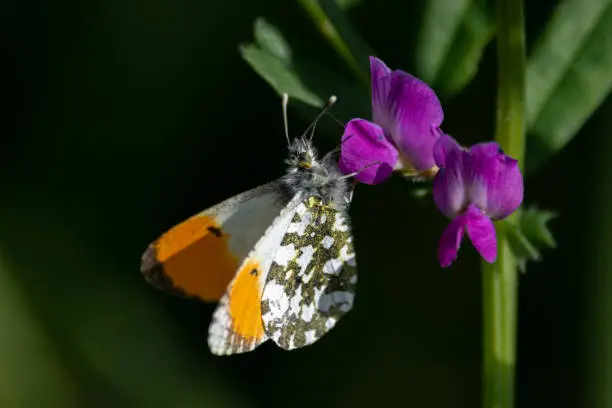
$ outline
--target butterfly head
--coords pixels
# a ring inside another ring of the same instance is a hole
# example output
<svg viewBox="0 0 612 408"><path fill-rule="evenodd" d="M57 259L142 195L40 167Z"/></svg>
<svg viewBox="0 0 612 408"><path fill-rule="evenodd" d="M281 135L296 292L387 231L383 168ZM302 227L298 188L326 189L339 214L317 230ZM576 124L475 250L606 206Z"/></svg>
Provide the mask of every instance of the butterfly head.
<svg viewBox="0 0 612 408"><path fill-rule="evenodd" d="M312 144L312 140L317 122L329 109L337 100L336 96L331 95L329 99L321 109L319 113L314 120L302 135L296 138L291 143L288 129L287 108L289 97L285 92L282 96L282 108L285 132L289 148L289 155L286 162L289 166L289 173L301 172L306 173L310 172L317 173L325 172L325 168L329 164L317 162L316 151ZM323 162L327 161L324 158Z"/></svg>
<svg viewBox="0 0 612 408"><path fill-rule="evenodd" d="M308 139L302 138L296 138L289 147L289 154L286 162L288 165L287 173L284 179L292 194L300 193L306 196L315 196L320 197L326 202L332 204L338 208L343 207L345 203L343 199L347 191L346 180L340 172L332 155L328 155L321 159L317 158L317 152Z"/></svg>
<svg viewBox="0 0 612 408"><path fill-rule="evenodd" d="M289 172L299 172L312 171L318 166L320 166L317 159L317 154L316 150L308 140L304 138L297 138L289 145L289 154L286 162L289 166Z"/></svg>

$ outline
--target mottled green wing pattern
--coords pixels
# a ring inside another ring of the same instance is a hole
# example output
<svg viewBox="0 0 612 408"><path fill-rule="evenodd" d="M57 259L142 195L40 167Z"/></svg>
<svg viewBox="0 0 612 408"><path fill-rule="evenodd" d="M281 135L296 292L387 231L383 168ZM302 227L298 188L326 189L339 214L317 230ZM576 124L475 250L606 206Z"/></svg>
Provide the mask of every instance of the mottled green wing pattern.
<svg viewBox="0 0 612 408"><path fill-rule="evenodd" d="M351 309L354 301L357 278L355 256L347 214L326 203L316 196L310 196L300 203L276 254L267 278L262 297L262 316L265 333L283 349L292 349L311 344L336 325L339 318Z"/></svg>

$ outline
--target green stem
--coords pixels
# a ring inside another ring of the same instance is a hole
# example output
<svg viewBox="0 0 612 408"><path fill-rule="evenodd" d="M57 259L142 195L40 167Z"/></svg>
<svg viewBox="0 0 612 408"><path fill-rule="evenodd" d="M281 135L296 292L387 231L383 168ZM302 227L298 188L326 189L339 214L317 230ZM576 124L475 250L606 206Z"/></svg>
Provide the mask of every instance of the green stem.
<svg viewBox="0 0 612 408"><path fill-rule="evenodd" d="M333 1L325 0L299 0L300 3L310 16L319 30L328 41L342 57L353 71L361 83L367 87L370 87L369 68L369 63L368 56L373 54L360 36L352 27L344 14Z"/></svg>
<svg viewBox="0 0 612 408"><path fill-rule="evenodd" d="M497 225L498 251L498 258L495 264L482 263L483 296L483 408L514 408L514 394L516 347L518 265L510 249L505 224L500 221ZM522 170L525 146L524 98L525 94L525 51L523 5L521 0L497 0L498 20L498 82L496 132L496 140L508 155L517 159ZM506 221L510 223L514 222L514 217L509 217Z"/></svg>

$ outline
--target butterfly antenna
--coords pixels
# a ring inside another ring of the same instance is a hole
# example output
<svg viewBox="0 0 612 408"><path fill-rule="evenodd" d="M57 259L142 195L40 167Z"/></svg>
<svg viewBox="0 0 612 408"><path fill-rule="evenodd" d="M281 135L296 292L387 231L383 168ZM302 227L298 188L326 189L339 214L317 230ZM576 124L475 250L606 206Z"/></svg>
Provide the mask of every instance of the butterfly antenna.
<svg viewBox="0 0 612 408"><path fill-rule="evenodd" d="M327 153L325 155L322 160L323 161L327 160L328 159L332 156L340 152L341 151L341 147L340 146L331 150Z"/></svg>
<svg viewBox="0 0 612 408"><path fill-rule="evenodd" d="M287 140L288 145L290 145L291 144L289 136L288 125L287 107L288 105L289 100L289 96L287 93L283 93L282 96L282 109L284 124L285 135Z"/></svg>
<svg viewBox="0 0 612 408"><path fill-rule="evenodd" d="M341 151L342 145L344 143L354 136L354 134L350 134L341 139L340 145L330 151L324 156L323 160L327 159L331 156Z"/></svg>
<svg viewBox="0 0 612 408"><path fill-rule="evenodd" d="M348 174L345 175L341 177L339 177L339 180L341 180L353 177L358 174L370 167L382 163L379 161L374 161L376 162L372 162L362 167L355 172Z"/></svg>
<svg viewBox="0 0 612 408"><path fill-rule="evenodd" d="M320 118L334 105L338 98L334 95L331 95L328 100L317 115L312 123L306 130L302 136L303 136L310 131L310 135L308 139L311 143L314 135L314 131L317 123Z"/></svg>
<svg viewBox="0 0 612 408"><path fill-rule="evenodd" d="M327 112L328 117L329 116L337 123L343 128L347 125L341 121L341 120L337 118L332 114L329 112Z"/></svg>

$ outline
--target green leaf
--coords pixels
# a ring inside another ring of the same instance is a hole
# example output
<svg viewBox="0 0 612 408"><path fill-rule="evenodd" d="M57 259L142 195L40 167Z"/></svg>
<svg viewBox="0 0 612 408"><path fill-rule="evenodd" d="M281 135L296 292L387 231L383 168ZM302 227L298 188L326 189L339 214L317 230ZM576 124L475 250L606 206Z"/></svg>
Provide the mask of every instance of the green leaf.
<svg viewBox="0 0 612 408"><path fill-rule="evenodd" d="M494 18L486 6L486 2L482 0L475 1L465 0L450 1L446 0L431 0L426 3L416 49L416 74L443 95L448 97L457 93L470 82L476 73L485 47L493 37L495 26Z"/></svg>
<svg viewBox="0 0 612 408"><path fill-rule="evenodd" d="M338 1L326 0L299 0L300 4L308 13L321 33L343 58L355 73L359 81L368 89L370 85L369 72L369 56L374 55L365 41L353 27L343 10L339 6Z"/></svg>
<svg viewBox="0 0 612 408"><path fill-rule="evenodd" d="M338 102L334 108L334 115L338 115L341 119L345 121L353 117L366 117L370 115L370 103L367 91L355 83L355 81L331 70L303 51L293 49L278 29L260 17L254 24L254 33L257 43L242 45L240 51L243 58L278 94L287 93L296 100L303 102L306 106L297 105L299 112L310 120L314 117L313 109L304 109L308 107L320 108L332 93L338 97ZM339 128L336 123L334 130Z"/></svg>
<svg viewBox="0 0 612 408"><path fill-rule="evenodd" d="M610 50L612 43L612 0L564 0L556 9L542 36L537 42L527 64L526 112L529 129L527 167L531 171L567 144L575 135L612 89L612 54Z"/></svg>
<svg viewBox="0 0 612 408"><path fill-rule="evenodd" d="M292 54L291 49L278 29L274 26L268 23L265 19L260 17L255 20L254 27L254 35L256 42L260 47L286 64L291 64L292 58Z"/></svg>
<svg viewBox="0 0 612 408"><path fill-rule="evenodd" d="M519 210L515 222L504 222L509 243L513 253L518 262L520 269L524 272L527 261L540 261L542 257L540 250L546 248L556 248L556 243L548 226L548 222L557 217L557 214L551 211L545 210L541 210L536 207L531 207L527 209Z"/></svg>
<svg viewBox="0 0 612 408"><path fill-rule="evenodd" d="M463 16L470 4L470 0L458 0L449 2L445 0L431 0L426 2L416 52L417 74L420 78L429 83L434 83L446 55L450 49L454 35L460 24Z"/></svg>
<svg viewBox="0 0 612 408"><path fill-rule="evenodd" d="M541 210L534 206L533 206L526 209L522 210L519 216L519 225L522 232L532 243L541 248L547 247L552 248L556 248L556 243L550 230L549 229L547 224L558 216L555 212L547 210Z"/></svg>
<svg viewBox="0 0 612 408"><path fill-rule="evenodd" d="M240 51L242 56L253 69L276 90L278 94L287 93L292 97L312 106L322 106L324 100L309 89L302 81L291 65L286 63L268 51L264 50L253 44L240 46Z"/></svg>
<svg viewBox="0 0 612 408"><path fill-rule="evenodd" d="M527 261L541 261L541 255L538 249L525 237L520 229L510 223L506 223L506 236L513 254L521 271L525 273Z"/></svg>
<svg viewBox="0 0 612 408"><path fill-rule="evenodd" d="M438 74L435 78L433 85L444 97L451 97L460 92L476 75L484 49L494 36L495 28L495 23L490 13L474 3L466 12L453 39L452 44L445 57Z"/></svg>

